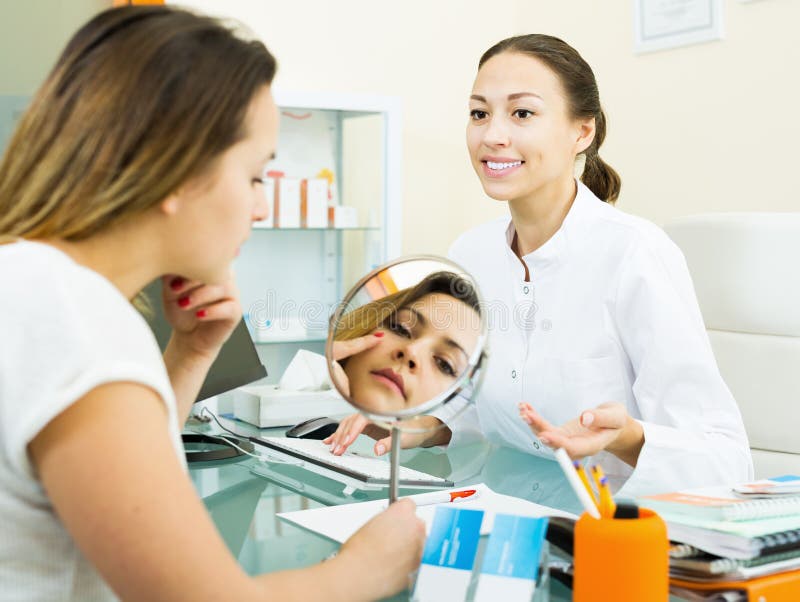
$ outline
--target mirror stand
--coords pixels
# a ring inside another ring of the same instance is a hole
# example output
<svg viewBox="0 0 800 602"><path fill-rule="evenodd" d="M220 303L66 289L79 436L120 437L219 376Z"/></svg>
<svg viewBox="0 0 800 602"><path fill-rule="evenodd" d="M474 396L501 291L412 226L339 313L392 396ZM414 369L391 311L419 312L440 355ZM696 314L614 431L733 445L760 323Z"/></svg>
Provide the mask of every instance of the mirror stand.
<svg viewBox="0 0 800 602"><path fill-rule="evenodd" d="M389 503L391 504L397 501L398 497L399 459L401 446L400 441L402 433L396 423L392 425L391 432L392 441L390 463L390 474Z"/></svg>

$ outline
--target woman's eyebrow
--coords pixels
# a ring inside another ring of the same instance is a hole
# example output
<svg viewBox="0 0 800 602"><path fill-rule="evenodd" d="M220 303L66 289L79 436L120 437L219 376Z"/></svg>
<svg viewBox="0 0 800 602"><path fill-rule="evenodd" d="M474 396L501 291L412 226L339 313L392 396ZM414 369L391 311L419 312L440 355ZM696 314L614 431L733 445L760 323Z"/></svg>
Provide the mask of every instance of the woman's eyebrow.
<svg viewBox="0 0 800 602"><path fill-rule="evenodd" d="M427 325L427 319L423 314L416 310L410 307L404 307L399 311L407 311L412 314L413 318L418 322L421 327L425 328Z"/></svg>
<svg viewBox="0 0 800 602"><path fill-rule="evenodd" d="M540 100L543 100L541 96L533 92L520 92L509 94L507 97L508 100L514 100L525 97L534 97ZM469 99L484 103L488 103L485 97L480 95L471 95Z"/></svg>
<svg viewBox="0 0 800 602"><path fill-rule="evenodd" d="M508 100L514 100L525 97L534 97L540 100L543 100L541 96L533 92L521 92L508 95Z"/></svg>

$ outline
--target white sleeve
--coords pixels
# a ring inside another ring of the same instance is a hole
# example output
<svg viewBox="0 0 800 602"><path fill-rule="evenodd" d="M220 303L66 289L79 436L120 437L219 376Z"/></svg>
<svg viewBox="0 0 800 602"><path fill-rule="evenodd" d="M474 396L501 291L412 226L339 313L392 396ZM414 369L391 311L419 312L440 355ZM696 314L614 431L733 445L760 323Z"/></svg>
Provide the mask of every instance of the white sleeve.
<svg viewBox="0 0 800 602"><path fill-rule="evenodd" d="M115 382L135 382L153 389L167 406L171 432L177 432L174 396L157 344L142 318L119 293L110 289L110 285L98 285L95 277L86 279L78 270L73 287L79 292L68 292L68 285L55 278L49 278L49 296L37 295L35 286L28 287L31 292L22 292L25 287L17 287L15 296L0 304L0 331L6 331L7 343L0 352L0 374L4 375L0 388L0 447L11 468L19 475L29 478L36 477L26 450L30 442L57 416L97 386Z"/></svg>
<svg viewBox="0 0 800 602"><path fill-rule="evenodd" d="M459 396L440 408L428 413L428 415L435 417L442 421L451 430L451 438L448 444L455 446L469 443L484 438L474 403L470 403L464 398Z"/></svg>
<svg viewBox="0 0 800 602"><path fill-rule="evenodd" d="M671 491L697 486L741 482L753 477L752 461L742 419L735 401L719 372L704 326L686 263L680 251L661 231L655 240L633 245L620 274L614 316L622 344L630 360L634 376L633 393L639 413L645 439L636 467L620 492L622 496L635 496L645 492Z"/></svg>

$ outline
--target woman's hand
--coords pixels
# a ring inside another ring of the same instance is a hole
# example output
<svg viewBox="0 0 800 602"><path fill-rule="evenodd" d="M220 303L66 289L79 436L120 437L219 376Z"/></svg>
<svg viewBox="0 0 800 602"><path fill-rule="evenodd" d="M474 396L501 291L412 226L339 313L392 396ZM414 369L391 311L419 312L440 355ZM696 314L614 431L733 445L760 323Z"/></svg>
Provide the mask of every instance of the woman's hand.
<svg viewBox="0 0 800 602"><path fill-rule="evenodd" d="M333 346L333 359L337 361L332 365L334 374L335 385L339 387L345 396L349 398L350 393L349 388L349 381L339 361L367 350L375 346L380 343L384 335L384 331L378 331L372 334L348 340L340 341L334 341Z"/></svg>
<svg viewBox="0 0 800 602"><path fill-rule="evenodd" d="M162 278L162 298L166 318L173 330L171 345L173 341L183 354L196 357L215 358L220 349L240 320L242 313L238 292L232 275L224 285L205 285L199 282L187 280L179 276L166 276Z"/></svg>
<svg viewBox="0 0 800 602"><path fill-rule="evenodd" d="M373 449L376 456L382 456L391 449L392 437L387 429L374 424L361 414L353 414L340 421L337 431L322 442L331 445L331 452L335 455L342 455L361 433L377 440ZM399 445L404 449L428 445L448 444L451 433L448 428L441 429L442 421L432 416L421 416L405 421L404 425L424 432L402 432Z"/></svg>
<svg viewBox="0 0 800 602"><path fill-rule="evenodd" d="M342 455L355 440L359 434L363 432L374 439L378 439L375 445L374 450L375 454L379 456L385 454L390 447L391 443L391 436L387 436L389 431L371 423L363 414L357 413L349 416L340 421L339 425L335 433L323 440L323 443L331 445L331 453L338 455Z"/></svg>
<svg viewBox="0 0 800 602"><path fill-rule="evenodd" d="M554 426L542 417L528 403L519 403L520 417L526 422L543 443L553 448L563 448L573 460L596 454L603 450L608 451L635 468L644 440L644 433L641 424L632 418L622 404L614 402L602 403L592 410L584 411L579 417L568 422L561 426Z"/></svg>
<svg viewBox="0 0 800 602"><path fill-rule="evenodd" d="M232 276L226 284L219 286L206 285L177 276L167 276L162 279L162 295L165 317L173 328L173 332L164 354L164 360L177 401L181 424L186 420L207 373L222 346L241 318L241 308L236 287Z"/></svg>
<svg viewBox="0 0 800 602"><path fill-rule="evenodd" d="M370 521L345 542L336 558L330 561L348 565L348 569L338 574L351 575L358 580L359 591L367 593L368 599L384 599L409 587L410 575L418 569L422 554L425 538L425 525L415 514L416 506L411 500L401 499Z"/></svg>

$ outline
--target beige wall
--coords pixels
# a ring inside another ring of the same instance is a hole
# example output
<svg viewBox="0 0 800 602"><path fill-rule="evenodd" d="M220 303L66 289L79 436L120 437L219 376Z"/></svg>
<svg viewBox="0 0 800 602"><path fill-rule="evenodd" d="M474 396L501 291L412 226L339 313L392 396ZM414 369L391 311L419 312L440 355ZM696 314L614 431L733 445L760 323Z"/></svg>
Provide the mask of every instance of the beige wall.
<svg viewBox="0 0 800 602"><path fill-rule="evenodd" d="M796 26L800 21L800 3L795 0L725 1L725 40L638 56L632 53L632 2L585 0L509 0L501 5L469 0L408 0L399 4L366 0L307 0L300 12L292 2L225 1L225 10L242 18L263 37L282 63L277 85L288 89L352 91L402 96L404 104L404 232L403 251L442 252L463 229L500 214L503 205L485 198L469 165L464 147L467 98L479 54L495 41L514 33L543 32L561 36L576 47L595 69L610 124L603 155L624 177L620 208L662 223L675 216L707 211L760 210L799 210L800 200L792 180L796 136L800 133L795 110L800 92L800 46L796 42ZM190 4L211 12L222 5L216 0L190 0Z"/></svg>
<svg viewBox="0 0 800 602"><path fill-rule="evenodd" d="M97 12L111 5L111 0L0 0L0 95L30 95L36 90L53 65L70 36L86 21Z"/></svg>
<svg viewBox="0 0 800 602"><path fill-rule="evenodd" d="M707 211L800 209L792 178L796 137L800 131L795 115L800 89L800 46L795 43L800 4L795 0L725 1L725 40L639 56L632 54L632 3L628 0L601 2L594 0L510 0L500 5L472 0L407 0L401 4L371 0L308 0L300 4L274 0L180 0L207 12L237 16L262 36L279 59L281 68L276 85L288 90L339 91L401 96L404 104L403 207L403 252L443 252L460 231L504 212L504 205L485 198L468 162L464 142L468 95L479 54L494 42L509 35L536 31L559 35L578 48L595 69L610 123L603 155L624 177L620 208L662 223L675 216ZM88 16L109 2L98 0L33 0L10 2L0 0L0 94L30 93L41 80L71 31Z"/></svg>
<svg viewBox="0 0 800 602"><path fill-rule="evenodd" d="M603 155L623 176L623 192L618 207L662 224L675 216L701 212L736 211L800 211L800 198L791 174L796 172L797 146L795 138L800 132L797 116L800 91L800 46L797 42L797 25L800 21L800 3L795 0L724 1L726 37L721 41L637 56L632 53L632 1L603 2L585 0L525 2L518 1L517 31L537 30L561 36L578 48L595 70L610 123Z"/></svg>

